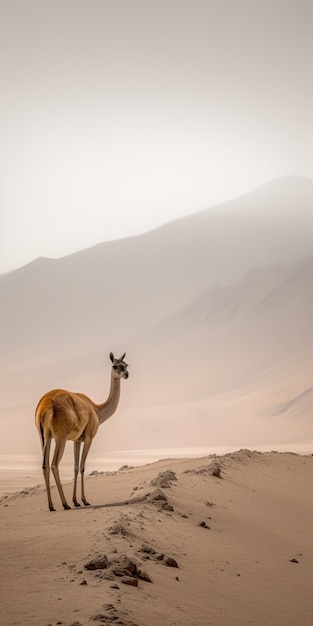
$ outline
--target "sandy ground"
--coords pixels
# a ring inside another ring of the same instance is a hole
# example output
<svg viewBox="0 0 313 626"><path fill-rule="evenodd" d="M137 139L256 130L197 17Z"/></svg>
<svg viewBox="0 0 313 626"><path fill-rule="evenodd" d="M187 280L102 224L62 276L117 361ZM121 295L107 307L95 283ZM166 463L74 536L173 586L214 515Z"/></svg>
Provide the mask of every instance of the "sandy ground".
<svg viewBox="0 0 313 626"><path fill-rule="evenodd" d="M85 626L107 624L126 626L244 626L310 626L313 622L313 456L301 456L289 453L262 453L243 450L220 457L167 460L136 468L124 467L118 471L92 475L85 483L91 506L64 511L54 486L53 497L57 512L48 512L44 487L39 485L2 498L0 502L1 546L1 622L7 626ZM70 501L73 484L67 483L64 489ZM86 569L85 565L97 559L101 561L92 565L103 569Z"/></svg>

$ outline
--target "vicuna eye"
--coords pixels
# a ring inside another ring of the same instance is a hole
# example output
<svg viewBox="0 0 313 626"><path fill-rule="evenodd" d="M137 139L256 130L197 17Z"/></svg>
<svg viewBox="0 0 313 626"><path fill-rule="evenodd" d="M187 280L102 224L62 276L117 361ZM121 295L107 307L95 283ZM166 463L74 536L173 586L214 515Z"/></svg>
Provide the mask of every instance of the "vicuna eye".
<svg viewBox="0 0 313 626"><path fill-rule="evenodd" d="M113 369L116 370L118 369L118 366L117 365L113 365Z"/></svg>

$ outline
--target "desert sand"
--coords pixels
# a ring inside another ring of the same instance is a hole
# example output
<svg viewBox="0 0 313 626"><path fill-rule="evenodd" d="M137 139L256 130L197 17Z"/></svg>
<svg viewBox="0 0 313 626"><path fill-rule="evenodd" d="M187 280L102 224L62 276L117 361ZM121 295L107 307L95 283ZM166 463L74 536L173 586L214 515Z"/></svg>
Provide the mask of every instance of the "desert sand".
<svg viewBox="0 0 313 626"><path fill-rule="evenodd" d="M1 622L7 626L84 626L110 623L122 626L230 626L234 625L301 626L312 624L313 616L312 576L313 572L312 522L313 518L313 456L272 452L264 453L242 450L219 457L165 460L139 467L123 467L115 472L94 472L86 479L86 491L92 506L63 511L55 486L52 490L56 513L48 512L44 485L38 485L1 497ZM71 498L72 482L65 484L66 495Z"/></svg>

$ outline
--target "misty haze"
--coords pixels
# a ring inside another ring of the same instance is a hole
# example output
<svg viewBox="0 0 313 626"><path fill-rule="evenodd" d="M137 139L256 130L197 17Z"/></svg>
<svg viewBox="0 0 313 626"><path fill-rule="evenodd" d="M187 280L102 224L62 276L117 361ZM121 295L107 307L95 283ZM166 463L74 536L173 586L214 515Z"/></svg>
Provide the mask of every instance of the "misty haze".
<svg viewBox="0 0 313 626"><path fill-rule="evenodd" d="M313 79L313 2L303 0L0 0L1 81L0 138L0 592L1 621L7 626L98 626L112 623L124 626L302 626L312 624L313 415Z"/></svg>
<svg viewBox="0 0 313 626"><path fill-rule="evenodd" d="M56 260L42 258L0 277L1 323L1 424L0 453L35 454L39 446L33 420L35 406L42 395L51 388L63 388L88 394L95 402L103 402L109 393L109 352L126 353L131 378L123 386L118 412L98 431L88 462L111 451L209 446L307 445L313 439L312 414L313 390L312 373L313 255L313 181L302 177L286 177L258 187L254 191L218 206L175 220L145 234L99 245Z"/></svg>

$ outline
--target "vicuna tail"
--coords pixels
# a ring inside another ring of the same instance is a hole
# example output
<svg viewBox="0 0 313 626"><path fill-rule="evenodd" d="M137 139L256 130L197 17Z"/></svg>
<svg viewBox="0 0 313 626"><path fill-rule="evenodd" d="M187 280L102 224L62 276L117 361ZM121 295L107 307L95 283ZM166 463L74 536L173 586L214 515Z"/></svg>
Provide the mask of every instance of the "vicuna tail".
<svg viewBox="0 0 313 626"><path fill-rule="evenodd" d="M40 434L42 445L43 448L44 446L45 441L44 438L44 432L42 424L40 422Z"/></svg>
<svg viewBox="0 0 313 626"><path fill-rule="evenodd" d="M39 435L42 446L44 448L46 441L47 431L47 427L49 423L49 419L53 414L53 406L45 406L41 400L36 409L35 416L35 421L36 425ZM48 430L49 433L49 427Z"/></svg>

